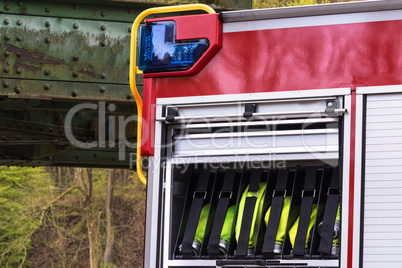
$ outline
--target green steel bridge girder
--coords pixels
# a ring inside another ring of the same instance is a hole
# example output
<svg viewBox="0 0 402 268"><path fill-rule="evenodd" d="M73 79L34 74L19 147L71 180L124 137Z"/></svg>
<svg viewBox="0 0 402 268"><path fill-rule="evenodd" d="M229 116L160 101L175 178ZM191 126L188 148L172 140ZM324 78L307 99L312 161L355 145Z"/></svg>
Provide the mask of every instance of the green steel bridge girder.
<svg viewBox="0 0 402 268"><path fill-rule="evenodd" d="M154 2L123 0L79 0L75 1L59 0L0 0L0 165L35 166L65 166L131 168L135 151L136 129L136 107L129 85L129 56L131 25L137 15L147 8L176 4L172 2ZM211 5L218 11L236 8L240 9L251 8L251 0L205 0L204 3ZM71 134L66 133L64 125L75 106L84 104L98 109L82 109L76 112L71 120ZM72 137L85 144L97 144L89 148L80 148L70 142ZM141 95L143 82L141 76L137 76L137 85ZM198 12L178 13L173 15L194 14ZM100 115L100 106L108 109Z"/></svg>
<svg viewBox="0 0 402 268"><path fill-rule="evenodd" d="M132 144L135 140L136 127L134 121L125 122L125 129L114 129L114 134L110 135L112 118L116 122L136 115L136 106L131 93L128 81L130 33L132 21L144 9L153 6L133 3L108 3L100 1L90 1L73 3L58 1L0 1L0 165L36 166L40 165L130 168L130 156L135 150L132 145L119 150L118 143L121 135ZM83 143L97 142L98 146L91 148L80 148L73 145L63 129L66 117L73 107L84 104L92 104L98 107L103 104L105 108L114 106L101 119L98 110L84 109L75 113L72 122L72 136ZM142 81L139 76L138 88L142 93Z"/></svg>

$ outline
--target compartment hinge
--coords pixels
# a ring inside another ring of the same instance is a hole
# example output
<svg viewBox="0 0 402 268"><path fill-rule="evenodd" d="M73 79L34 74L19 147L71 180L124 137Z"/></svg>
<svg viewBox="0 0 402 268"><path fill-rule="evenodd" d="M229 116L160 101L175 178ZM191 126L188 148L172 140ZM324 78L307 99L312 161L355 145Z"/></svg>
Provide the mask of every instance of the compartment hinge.
<svg viewBox="0 0 402 268"><path fill-rule="evenodd" d="M333 99L331 100L327 100L326 103L325 114L327 114L329 116L333 117L337 116L337 112L336 111L338 108L338 103L337 99Z"/></svg>

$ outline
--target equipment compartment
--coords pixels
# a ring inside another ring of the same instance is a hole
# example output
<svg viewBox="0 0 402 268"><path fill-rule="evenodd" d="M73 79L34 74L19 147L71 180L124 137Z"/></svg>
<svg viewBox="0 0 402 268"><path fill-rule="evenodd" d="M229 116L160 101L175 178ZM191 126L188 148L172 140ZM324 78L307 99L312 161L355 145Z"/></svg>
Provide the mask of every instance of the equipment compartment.
<svg viewBox="0 0 402 268"><path fill-rule="evenodd" d="M331 239L331 249L326 246L327 253L320 245L328 243L319 232L328 232L328 220L333 222L331 232L334 228L334 222L341 221L337 218L337 209L340 198L339 173L338 167L327 166L297 166L284 169L268 168L237 168L234 163L232 168L216 169L209 167L198 167L193 164L184 169L177 165L173 167L173 201L171 211L171 238L170 247L173 259L182 260L200 259L211 260L219 260L222 265L235 265L245 260L260 260L265 264L264 260L327 259L338 259L338 251L332 248L334 244L339 250L339 228L340 224L336 224L337 238ZM333 203L331 209L328 199L337 200L335 210Z"/></svg>

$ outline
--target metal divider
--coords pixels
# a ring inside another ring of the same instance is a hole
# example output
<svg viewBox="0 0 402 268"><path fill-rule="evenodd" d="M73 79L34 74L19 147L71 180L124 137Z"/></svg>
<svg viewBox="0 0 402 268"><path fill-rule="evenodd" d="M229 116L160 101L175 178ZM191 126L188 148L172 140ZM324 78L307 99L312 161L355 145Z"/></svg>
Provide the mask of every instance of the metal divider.
<svg viewBox="0 0 402 268"><path fill-rule="evenodd" d="M211 203L212 196L214 183L217 174L216 170L193 170L190 177L187 191L185 201L185 206L182 214L179 234L177 238L174 253L174 257L178 259L185 258L198 258L201 256L189 256L188 252L183 252L189 248L183 248L183 242L189 242L184 240L190 236L194 237L196 235L196 231L198 223L197 219L199 219L202 212L198 213L198 210L195 216L191 211L194 207L194 202L196 198L203 198L202 204L202 208ZM202 180L209 180L206 184L206 189L204 193L202 191L198 191L197 187ZM201 241L200 249L202 249L203 243L205 241ZM204 232L202 236L205 237L205 230L208 228L204 228ZM208 216L210 210L208 208ZM203 197L199 196L203 194L204 196ZM207 222L208 225L208 219Z"/></svg>
<svg viewBox="0 0 402 268"><path fill-rule="evenodd" d="M317 169L317 167L302 167L298 166L296 170L295 178L295 182L293 191L288 223L287 222L286 237L284 247L283 255L282 257L286 259L293 258L293 248L289 233L292 227L296 228L297 226L294 227L295 223L299 220L301 216L305 216L309 217L311 215L303 215L304 211L301 210L305 188L305 181L309 178L305 177L313 174L313 176L320 176L320 173ZM320 189L316 182L321 180L317 180L313 183L315 184L314 191L316 192ZM318 197L316 195L312 203L316 205ZM310 255L308 251L303 255L308 258ZM316 172L310 172L312 168ZM298 256L297 256L299 258L303 256Z"/></svg>
<svg viewBox="0 0 402 268"><path fill-rule="evenodd" d="M232 224L228 252L226 258L234 258L235 252L237 246L237 242L235 236L235 231L239 210L239 206L242 194L245 190L250 181L250 171L244 170L239 170L240 174L241 172L241 177L240 182L237 186L237 192L236 199L234 199L235 203L235 211Z"/></svg>
<svg viewBox="0 0 402 268"><path fill-rule="evenodd" d="M311 235L312 238L311 243L311 257L314 258L319 258L319 252L317 251L319 246L320 240L320 236L317 230L317 226L322 222L325 209L325 207L327 199L327 195L331 180L332 173L333 171L333 167L327 166L325 166L322 173L317 204L317 215L314 227L313 228Z"/></svg>
<svg viewBox="0 0 402 268"><path fill-rule="evenodd" d="M270 170L269 173L268 177L266 190L265 195L262 212L263 217L261 217L256 244L255 250L255 254L256 258L262 258L262 250L264 239L266 227L264 220L265 214L268 210L271 204L277 176L277 171L273 170Z"/></svg>
<svg viewBox="0 0 402 268"><path fill-rule="evenodd" d="M286 191L280 191L284 197L290 198L289 212L286 217L286 228L284 234L282 252L273 253L268 257L262 253L267 226L265 217L272 204L278 181L284 179L284 170L270 169L224 169L216 170L212 169L194 170L188 172L189 179L185 196L185 203L181 215L179 229L176 239L172 237L176 241L173 254L175 259L212 259L233 261L233 263L242 259L254 260L273 259L292 259L296 258L313 259L323 258L318 251L320 237L317 227L323 218L332 175L334 168L329 166L297 166L296 169L286 169ZM255 244L246 256L239 256L235 253L238 249L238 242L236 238L236 224L239 220L241 199L251 182L251 178L256 171L260 174L259 182L266 184L261 211L261 218L256 222L258 229ZM207 188L202 204L203 208L209 204L206 222L202 234L202 239L199 250L199 254L189 256L182 253L182 245L187 227L195 230L195 226L189 227L188 224L194 224L194 220L189 219L195 198L200 194L197 189L201 179L208 179ZM231 231L227 242L228 246L224 255L222 250L218 255L211 255L208 248L210 240L211 231L214 226L214 222L217 217L217 208L221 198L227 198L227 208L231 207L234 211L229 220L230 224L225 227ZM311 230L310 225L307 233L304 237L308 240L305 253L297 256L292 254L293 248L289 232L303 213L302 208L303 198L312 198L312 207L317 211ZM224 188L226 176L235 176L231 192ZM312 181L308 176L315 176ZM306 186L310 180L310 187Z"/></svg>
<svg viewBox="0 0 402 268"><path fill-rule="evenodd" d="M221 238L222 230L225 226L229 231L229 238L227 242L227 251L229 250L231 235L232 237L234 226L233 224L235 215L237 214L235 208L232 216L228 214L228 210L236 206L240 183L242 173L234 170L219 170L213 189L213 192L211 202L210 213L208 217L208 221L204 241L201 257L204 258L224 258L225 254L223 253L224 249L219 247ZM218 232L214 234L219 236L219 241L210 240L210 236L212 235L212 230ZM220 226L214 226L217 220L220 216L223 217ZM211 252L211 247L220 251L215 256ZM221 206L223 201L227 205L220 208L225 211L217 211L220 204ZM230 225L228 228L225 224ZM219 215L215 213L223 213Z"/></svg>

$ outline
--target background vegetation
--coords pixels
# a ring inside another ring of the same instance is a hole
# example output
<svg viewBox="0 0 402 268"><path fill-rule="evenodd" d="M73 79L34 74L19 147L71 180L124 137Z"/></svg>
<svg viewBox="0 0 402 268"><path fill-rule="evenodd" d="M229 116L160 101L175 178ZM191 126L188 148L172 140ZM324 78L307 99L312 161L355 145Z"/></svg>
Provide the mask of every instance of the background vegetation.
<svg viewBox="0 0 402 268"><path fill-rule="evenodd" d="M134 172L126 170L90 169L72 168L34 168L0 167L0 267L142 267L145 213L145 188L136 177ZM113 193L111 204L106 203L111 189ZM108 205L111 213L108 221ZM112 178L114 183L109 183Z"/></svg>

